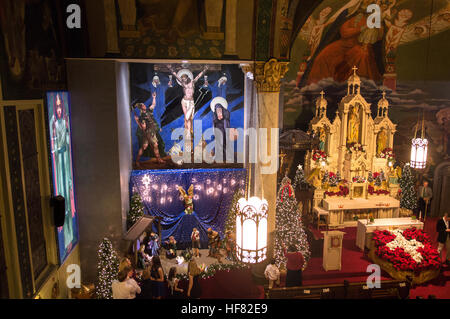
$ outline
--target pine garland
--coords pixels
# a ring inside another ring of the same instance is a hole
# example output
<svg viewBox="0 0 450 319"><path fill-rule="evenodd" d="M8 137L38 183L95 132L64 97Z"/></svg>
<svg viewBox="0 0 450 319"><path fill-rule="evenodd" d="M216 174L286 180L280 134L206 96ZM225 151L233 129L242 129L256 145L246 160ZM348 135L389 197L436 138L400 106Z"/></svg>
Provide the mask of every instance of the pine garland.
<svg viewBox="0 0 450 319"><path fill-rule="evenodd" d="M417 208L417 195L415 189L415 179L411 171L410 165L408 163L403 166L402 175L399 182L401 191L400 207L412 210Z"/></svg>
<svg viewBox="0 0 450 319"><path fill-rule="evenodd" d="M98 299L112 299L112 281L117 280L119 267L119 259L117 255L112 246L111 242L108 238L104 238L102 242L99 246L98 255L98 262L97 271L98 281L96 284L96 293Z"/></svg>
<svg viewBox="0 0 450 319"><path fill-rule="evenodd" d="M206 271L203 272L199 275L201 279L207 279L211 278L215 275L217 271L228 271L242 269L247 269L251 268L248 265L236 262L229 264L212 264L207 267ZM189 276L186 274L177 274L176 277L181 280L189 280Z"/></svg>
<svg viewBox="0 0 450 319"><path fill-rule="evenodd" d="M237 204L239 200L239 199L244 197L244 189L242 188L236 188L235 192L234 193L232 201L227 217L225 224L225 229L226 231L231 230L234 234L236 230L236 219L238 208Z"/></svg>
<svg viewBox="0 0 450 319"><path fill-rule="evenodd" d="M128 214L127 219L128 228L129 228L134 225L134 223L138 221L140 217L144 216L144 207L142 199L139 193L134 193L132 196L130 206L130 210Z"/></svg>
<svg viewBox="0 0 450 319"><path fill-rule="evenodd" d="M276 220L275 239L274 256L277 266L284 269L286 265L286 259L284 255L283 244L288 248L289 245L295 245L297 251L301 252L305 260L305 266L311 255L306 233L301 218L301 214L297 204L294 191L291 186L289 178L285 177L282 181L278 193L276 207Z"/></svg>

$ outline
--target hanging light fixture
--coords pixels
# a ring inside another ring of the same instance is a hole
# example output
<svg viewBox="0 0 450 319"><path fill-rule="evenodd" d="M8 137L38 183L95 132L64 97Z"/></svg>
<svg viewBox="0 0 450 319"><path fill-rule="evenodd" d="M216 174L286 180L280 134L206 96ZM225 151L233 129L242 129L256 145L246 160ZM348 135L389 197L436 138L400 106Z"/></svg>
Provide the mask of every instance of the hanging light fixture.
<svg viewBox="0 0 450 319"><path fill-rule="evenodd" d="M421 136L419 139L417 136L417 131L419 124L419 120L417 123L414 137L412 140L411 150L410 167L417 169L424 169L426 166L427 158L428 144L428 140L424 136L424 116L422 119Z"/></svg>
<svg viewBox="0 0 450 319"><path fill-rule="evenodd" d="M421 136L419 139L417 136L417 132L419 125L419 118L416 126L414 138L412 140L411 150L410 165L412 168L419 169L425 169L427 160L428 145L428 141L425 137L424 120L424 115L425 109L423 109L422 123L421 132ZM430 47L431 36L432 18L434 6L434 0L431 0L431 5L430 9L429 22L428 34L427 49L425 65L425 74L424 79L426 83L428 75L428 71Z"/></svg>
<svg viewBox="0 0 450 319"><path fill-rule="evenodd" d="M267 256L267 230L268 204L266 200L258 197L252 197L247 200L246 198L242 198L237 202L238 208L236 219L236 253L239 260L244 263L254 264L259 263L265 260Z"/></svg>

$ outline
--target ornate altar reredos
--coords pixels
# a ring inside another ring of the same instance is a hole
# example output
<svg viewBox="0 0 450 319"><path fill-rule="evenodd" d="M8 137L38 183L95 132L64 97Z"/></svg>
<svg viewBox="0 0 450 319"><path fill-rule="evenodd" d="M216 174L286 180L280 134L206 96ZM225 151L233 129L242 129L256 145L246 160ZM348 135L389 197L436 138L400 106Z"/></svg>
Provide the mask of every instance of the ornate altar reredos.
<svg viewBox="0 0 450 319"><path fill-rule="evenodd" d="M388 116L389 103L384 94L384 91L378 103L377 114L373 118L370 105L360 93L361 81L356 72L357 68L353 68L354 72L348 80L347 95L341 99L333 123L327 116L327 101L323 91L316 101L315 117L310 122L309 132L319 138L319 148L307 152L305 160L305 173L309 178L309 182L314 185L316 189L314 199L318 207L320 199L328 198L352 199L356 198L367 199L375 198L379 199L397 195L398 190L397 179L397 173L393 168L394 157L393 148L393 140L396 129L396 125L392 123Z"/></svg>

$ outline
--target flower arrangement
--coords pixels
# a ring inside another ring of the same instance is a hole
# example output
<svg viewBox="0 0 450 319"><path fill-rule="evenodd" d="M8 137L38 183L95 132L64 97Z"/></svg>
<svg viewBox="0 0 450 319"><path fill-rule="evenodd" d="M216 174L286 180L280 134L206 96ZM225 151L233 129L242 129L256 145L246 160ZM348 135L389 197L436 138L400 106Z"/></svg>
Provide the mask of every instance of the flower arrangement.
<svg viewBox="0 0 450 319"><path fill-rule="evenodd" d="M339 186L339 191L326 191L324 194L328 196L345 196L349 194L349 188L346 186L341 186L343 185Z"/></svg>
<svg viewBox="0 0 450 319"><path fill-rule="evenodd" d="M328 160L327 159L327 154L323 151L317 149L313 151L312 158L315 162L324 161Z"/></svg>
<svg viewBox="0 0 450 319"><path fill-rule="evenodd" d="M391 193L387 190L379 189L375 190L375 188L371 185L369 185L368 188L368 193L371 195L387 195Z"/></svg>
<svg viewBox="0 0 450 319"><path fill-rule="evenodd" d="M358 143L353 142L349 144L347 144L347 149L350 153L357 152L366 152L365 147L362 145Z"/></svg>
<svg viewBox="0 0 450 319"><path fill-rule="evenodd" d="M385 148L379 155L380 158L385 158L389 161L391 161L395 160L395 155L392 148Z"/></svg>
<svg viewBox="0 0 450 319"><path fill-rule="evenodd" d="M372 237L375 247L375 254L379 257L391 263L396 270L403 271L413 271L415 272L430 269L439 269L440 265L440 259L439 254L436 249L432 246L431 239L423 230L419 230L413 227L408 229L402 230L398 229L393 231L384 230L384 231L375 230Z"/></svg>
<svg viewBox="0 0 450 319"><path fill-rule="evenodd" d="M364 183L366 182L366 178L362 176L355 176L352 178L352 182L355 183Z"/></svg>

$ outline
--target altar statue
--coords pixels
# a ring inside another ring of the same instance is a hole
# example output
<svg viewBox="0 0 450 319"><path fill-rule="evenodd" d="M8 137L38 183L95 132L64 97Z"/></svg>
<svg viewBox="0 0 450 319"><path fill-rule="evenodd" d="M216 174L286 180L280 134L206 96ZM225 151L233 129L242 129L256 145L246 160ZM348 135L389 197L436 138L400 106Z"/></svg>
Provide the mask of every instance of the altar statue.
<svg viewBox="0 0 450 319"><path fill-rule="evenodd" d="M360 123L359 122L359 107L355 106L350 113L348 124L347 144L355 143L359 143L359 127Z"/></svg>
<svg viewBox="0 0 450 319"><path fill-rule="evenodd" d="M324 151L325 151L326 135L324 128L320 128L319 137L319 150Z"/></svg>
<svg viewBox="0 0 450 319"><path fill-rule="evenodd" d="M384 128L381 128L380 132L378 133L377 140L377 155L380 155L386 147L387 140L387 136L386 132Z"/></svg>
<svg viewBox="0 0 450 319"><path fill-rule="evenodd" d="M183 197L184 198L185 212L187 215L191 215L193 212L193 196L194 186L191 184L188 190L188 194L180 185L178 188L180 193Z"/></svg>

